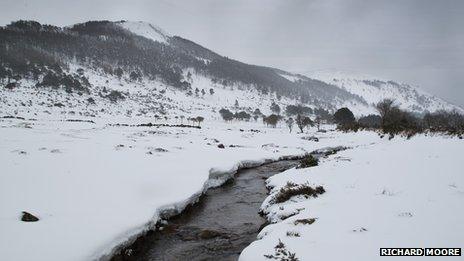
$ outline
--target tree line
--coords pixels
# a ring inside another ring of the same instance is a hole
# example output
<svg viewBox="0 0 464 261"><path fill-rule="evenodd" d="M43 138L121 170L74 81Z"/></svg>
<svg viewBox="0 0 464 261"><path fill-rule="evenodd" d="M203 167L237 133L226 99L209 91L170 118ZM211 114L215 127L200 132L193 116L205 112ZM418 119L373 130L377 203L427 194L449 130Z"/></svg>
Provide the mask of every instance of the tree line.
<svg viewBox="0 0 464 261"><path fill-rule="evenodd" d="M376 104L376 108L379 115L371 115L360 117L357 121L352 112L347 108L340 108L334 115L334 119L340 130L351 131L361 129L368 129L379 130L384 133L389 134L391 138L396 134L404 134L410 137L418 133L429 132L440 132L452 135L457 135L461 138L464 133L464 116L456 111L448 111L440 110L432 113L428 112L421 116L401 109L392 99L385 99Z"/></svg>
<svg viewBox="0 0 464 261"><path fill-rule="evenodd" d="M344 107L339 109L333 114L327 110L319 108L313 108L302 105L287 105L284 110L287 117L281 116L282 110L278 103L273 102L270 106L271 114L267 116L261 113L260 109L255 109L253 113L249 113L245 111L238 111L234 113L227 109L223 108L218 112L225 121L239 120L243 120L247 121L253 118L255 121L260 117L266 126L276 127L279 122L284 122L291 133L295 125L301 133L306 128L317 126L318 130L321 123L336 123L338 129L344 131L356 131L360 129L364 129L377 130L390 135L392 137L397 134L404 134L409 137L417 133L428 132L441 132L461 137L464 133L464 116L456 111L446 111L442 110L422 115L418 115L411 112L400 109L393 99L384 99L375 105L378 114L372 114L356 119L352 111L348 108ZM238 100L234 106L238 108ZM309 118L312 114L313 119Z"/></svg>

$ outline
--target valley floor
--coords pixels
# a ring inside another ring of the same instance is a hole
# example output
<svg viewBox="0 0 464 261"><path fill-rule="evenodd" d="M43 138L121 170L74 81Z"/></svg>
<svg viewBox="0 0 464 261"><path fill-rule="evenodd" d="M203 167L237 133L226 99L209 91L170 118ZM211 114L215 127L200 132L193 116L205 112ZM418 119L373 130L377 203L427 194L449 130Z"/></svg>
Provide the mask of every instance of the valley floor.
<svg viewBox="0 0 464 261"><path fill-rule="evenodd" d="M342 133L328 130L327 134L313 131L303 134L289 133L287 127L268 128L259 123L239 123L205 122L202 129L162 127L116 127L103 122L92 123L37 120L0 119L0 244L1 260L91 260L110 254L115 247L142 232L159 219L160 210L180 211L207 188L219 185L232 175L239 167L256 165L285 156L298 155L328 146L347 146L352 148L324 159L319 166L306 169L292 169L268 179L268 185L274 187L262 207L272 224L264 228L258 239L243 251L241 260L269 260L263 255L275 255L275 247L280 239L287 249L301 260L337 260L341 258L355 260L371 260L378 258L379 247L454 247L464 240L464 226L458 221L464 219L464 178L460 173L462 166L460 162L464 141L455 138L418 136L411 139L396 138L390 141L372 132ZM270 204L272 197L287 181L323 185L327 192L317 198L306 199L295 197L284 203ZM30 223L20 222L21 211L27 211L39 217L41 221ZM296 219L317 218L311 225L294 224ZM319 142L301 139L317 135Z"/></svg>

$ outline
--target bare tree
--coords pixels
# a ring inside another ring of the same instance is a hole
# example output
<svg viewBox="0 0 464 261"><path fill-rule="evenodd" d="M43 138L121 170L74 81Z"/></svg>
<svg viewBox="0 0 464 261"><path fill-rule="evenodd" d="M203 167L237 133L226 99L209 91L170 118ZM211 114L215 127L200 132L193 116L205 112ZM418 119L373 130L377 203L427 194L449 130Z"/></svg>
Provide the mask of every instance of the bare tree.
<svg viewBox="0 0 464 261"><path fill-rule="evenodd" d="M192 125L196 124L194 123L197 122L197 119L192 117L193 118L189 118L189 119L192 123Z"/></svg>
<svg viewBox="0 0 464 261"><path fill-rule="evenodd" d="M317 130L320 131L321 117L319 116L317 116L315 120L316 126L317 126Z"/></svg>
<svg viewBox="0 0 464 261"><path fill-rule="evenodd" d="M204 120L204 117L200 116L199 116L197 117L196 118L197 123L198 121L198 126L200 126L201 122L205 121Z"/></svg>
<svg viewBox="0 0 464 261"><path fill-rule="evenodd" d="M310 128L308 127L313 126L314 123L313 122L309 117L304 117L303 119L303 123L305 127Z"/></svg>
<svg viewBox="0 0 464 261"><path fill-rule="evenodd" d="M271 111L276 114L280 114L281 109L279 105L274 102L273 101L270 107Z"/></svg>
<svg viewBox="0 0 464 261"><path fill-rule="evenodd" d="M287 126L289 129L290 134L292 131L293 126L294 122L293 118L288 118L286 121Z"/></svg>
<svg viewBox="0 0 464 261"><path fill-rule="evenodd" d="M302 134L303 132L305 127L310 126L314 123L312 121L309 117L303 116L302 117L299 113L296 118L296 123Z"/></svg>
<svg viewBox="0 0 464 261"><path fill-rule="evenodd" d="M376 108L380 115L382 120L381 123L382 126L384 126L387 118L389 117L394 107L394 100L390 99L385 99L376 104Z"/></svg>

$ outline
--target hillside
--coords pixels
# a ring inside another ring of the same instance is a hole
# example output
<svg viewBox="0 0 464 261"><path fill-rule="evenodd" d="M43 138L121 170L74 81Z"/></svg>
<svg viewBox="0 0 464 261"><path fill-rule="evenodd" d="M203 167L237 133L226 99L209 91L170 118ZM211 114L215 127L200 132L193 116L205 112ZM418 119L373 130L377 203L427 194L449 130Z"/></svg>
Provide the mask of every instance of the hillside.
<svg viewBox="0 0 464 261"><path fill-rule="evenodd" d="M322 81L328 84L334 85L352 94L361 96L368 104L375 104L386 98L394 99L397 104L403 109L417 113L431 112L439 110L448 110L446 111L456 110L463 113L463 109L447 102L422 90L405 83L400 83L390 80L385 80L370 76L363 76L351 75L343 72L325 71L321 71L308 74L311 77Z"/></svg>
<svg viewBox="0 0 464 261"><path fill-rule="evenodd" d="M18 21L0 28L0 83L1 101L0 114L34 117L51 115L97 117L115 116L186 117L201 115L208 117L218 117L217 111L223 107L251 112L258 108L265 114L270 113L269 107L274 101L283 108L288 105L302 104L313 109L313 114L332 112L343 106L349 107L357 116L375 112L371 103L388 96L388 92L365 95L365 89L348 88L346 84L322 79L314 79L273 68L246 64L220 55L184 38L172 36L155 26L142 22L128 22L92 21L63 28L30 21ZM416 95L407 108L420 112L430 109L452 108L443 102L438 106L421 96ZM400 91L409 95L410 88L406 86ZM398 97L397 92L391 92L391 96Z"/></svg>

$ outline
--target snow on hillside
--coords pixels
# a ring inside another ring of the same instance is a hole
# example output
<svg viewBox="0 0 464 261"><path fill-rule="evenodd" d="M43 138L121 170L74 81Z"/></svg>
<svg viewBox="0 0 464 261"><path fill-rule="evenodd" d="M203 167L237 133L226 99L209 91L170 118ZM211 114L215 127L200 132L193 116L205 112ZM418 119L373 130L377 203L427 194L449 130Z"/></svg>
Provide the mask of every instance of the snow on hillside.
<svg viewBox="0 0 464 261"><path fill-rule="evenodd" d="M140 21L136 22L130 21L122 21L124 22L119 22L118 24L125 29L137 35L142 36L151 40L163 43L166 43L170 36L164 31L160 28L153 25L149 23Z"/></svg>
<svg viewBox="0 0 464 261"><path fill-rule="evenodd" d="M464 179L460 157L464 147L464 140L436 136L432 137L420 135L409 140L398 138L390 141L384 139L368 146L359 146L332 156L315 167L303 169L291 169L269 178L266 183L272 189L262 208L272 223L263 229L256 240L242 252L240 260L270 260L263 255L276 255L279 240L285 245L284 249L292 253L300 260L384 260L379 255L379 248L398 247L452 247L464 241L464 227L461 222L464 218ZM284 203L270 204L271 200L288 182L292 182L298 185L307 183L313 186L322 185L327 191L318 197L307 199L297 195ZM436 260L437 257L425 257L426 260ZM411 260L406 257L394 259ZM367 137L373 134L363 133Z"/></svg>
<svg viewBox="0 0 464 261"><path fill-rule="evenodd" d="M451 104L422 90L403 83L399 83L388 80L383 80L370 76L362 74L354 75L341 72L323 71L315 71L317 72L306 73L309 77L323 81L327 83L332 84L349 92L357 95L361 97L369 104L375 104L382 100L387 98L394 99L399 106L403 109L415 112L422 113L427 111L432 112L439 110L457 110L461 112L464 112L462 108Z"/></svg>
<svg viewBox="0 0 464 261"><path fill-rule="evenodd" d="M294 82L298 82L299 80L303 80L298 75L290 74L291 73L287 74L281 73L279 75L284 78L290 81Z"/></svg>
<svg viewBox="0 0 464 261"><path fill-rule="evenodd" d="M220 119L218 111L222 108L227 108L234 112L244 110L251 114L256 109L267 115L271 114L270 107L273 101L277 102L283 110L288 105L294 105L296 101L282 96L279 101L274 94L263 95L251 86L240 84L226 86L212 82L210 78L196 73L192 70L185 70L185 79L190 71L189 81L193 90L190 94L165 84L157 80L144 79L140 81L128 81L128 74L119 79L115 76L109 76L98 71L86 68L83 75L88 78L92 85L91 94L66 93L62 90L56 90L49 88L37 88L34 81L26 80L21 80L20 86L10 90L0 87L0 117L5 115L33 118L63 119L70 118L109 118L116 117L143 118L153 122L155 117L168 117L170 122L175 124L182 115L184 118L202 116L208 119ZM124 98L113 101L108 97L114 91L120 92ZM71 65L70 72L75 73L81 66ZM234 106L237 99L239 106ZM198 93L194 92L198 88ZM209 93L211 88L213 93Z"/></svg>

